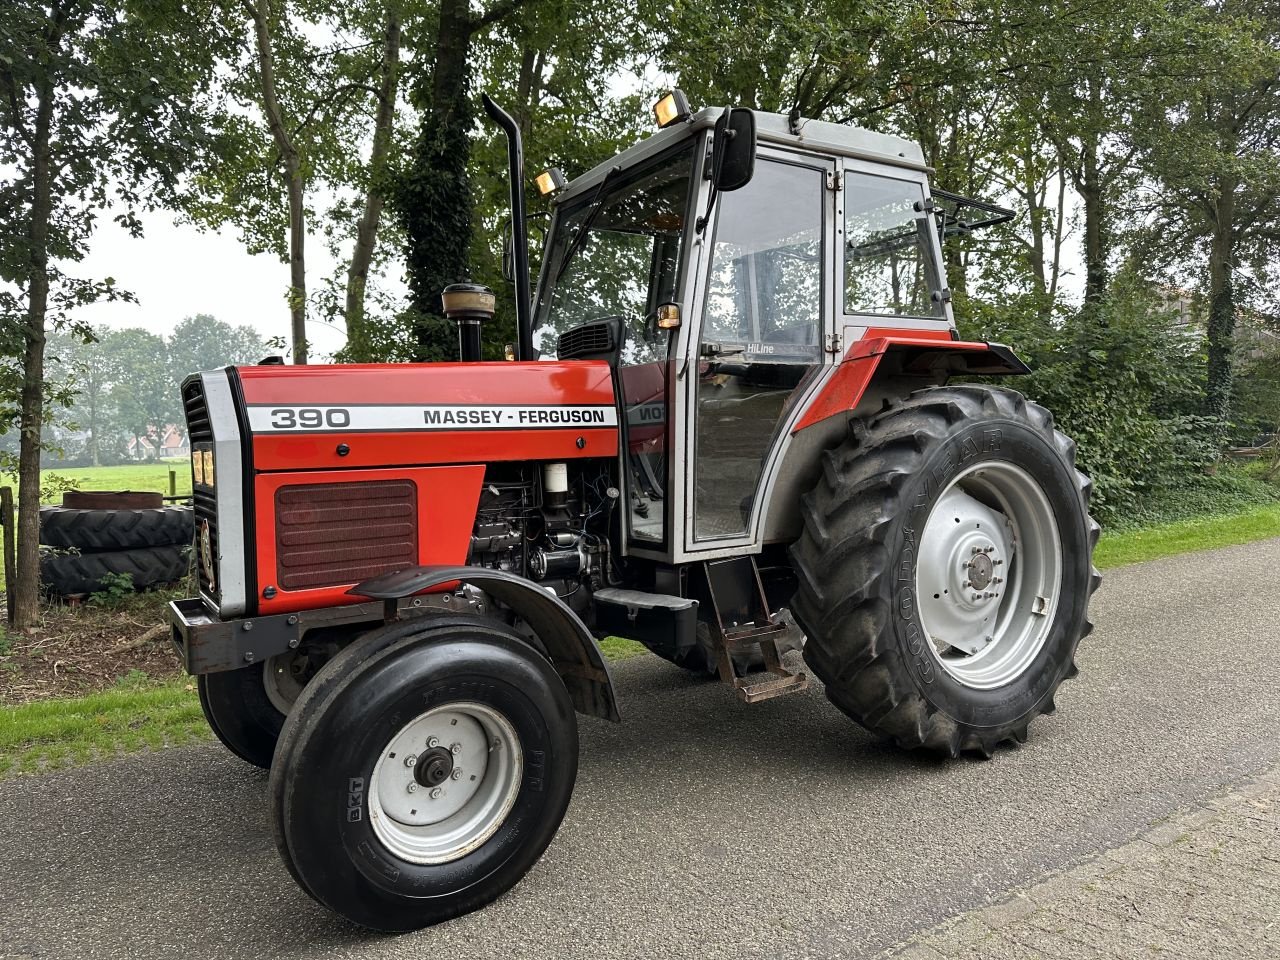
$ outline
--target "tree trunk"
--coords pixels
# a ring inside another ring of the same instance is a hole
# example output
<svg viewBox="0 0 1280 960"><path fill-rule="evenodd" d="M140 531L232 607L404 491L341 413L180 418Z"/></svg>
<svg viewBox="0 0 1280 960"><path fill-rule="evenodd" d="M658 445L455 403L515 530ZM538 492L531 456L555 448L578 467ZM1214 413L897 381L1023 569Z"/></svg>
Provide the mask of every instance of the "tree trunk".
<svg viewBox="0 0 1280 960"><path fill-rule="evenodd" d="M417 315L414 358L419 361L455 359L455 338L443 314L440 298L443 288L467 275L472 228L472 200L467 168L470 156L469 132L471 115L467 98L470 48L476 22L470 17L468 0L441 0L433 71L427 88L417 96L424 116L412 166L400 181L397 200L407 233L407 269L413 309Z"/></svg>
<svg viewBox="0 0 1280 960"><path fill-rule="evenodd" d="M245 0L243 5L253 21L259 62L259 77L263 110L271 134L284 164L287 183L290 224L290 287L288 299L290 309L294 363L307 364L307 349L305 323L306 301L304 181L300 156L286 129L275 86L273 53L269 19L269 0L259 0L257 6Z"/></svg>
<svg viewBox="0 0 1280 960"><path fill-rule="evenodd" d="M1207 372L1206 413L1226 420L1229 415L1232 384L1232 356L1234 344L1235 308L1232 275L1234 256L1235 182L1233 177L1218 176L1209 261L1209 312L1207 324Z"/></svg>
<svg viewBox="0 0 1280 960"><path fill-rule="evenodd" d="M1021 164L1022 180L1020 195L1027 204L1029 212L1029 227L1031 234L1031 244L1028 252L1033 292L1035 296L1037 313L1043 321L1048 321L1051 305L1048 290L1048 282L1046 258L1046 241L1047 227L1044 203L1046 188L1042 182L1038 182L1036 171L1037 153L1029 142L1023 145L1019 159Z"/></svg>
<svg viewBox="0 0 1280 960"><path fill-rule="evenodd" d="M1105 296L1107 281L1107 249L1105 219L1105 198L1098 156L1099 145L1096 138L1085 139L1082 151L1081 181L1078 186L1083 205L1084 221L1084 249L1086 273L1084 295L1085 307L1096 310Z"/></svg>
<svg viewBox="0 0 1280 960"><path fill-rule="evenodd" d="M345 314L349 342L361 343L368 272L376 249L377 234L384 202L382 178L386 160L390 148L398 89L401 23L397 13L390 12L386 23L382 66L369 167L369 181L362 214L357 224L356 239L347 275Z"/></svg>
<svg viewBox="0 0 1280 960"><path fill-rule="evenodd" d="M41 86L33 143L31 218L28 230L28 299L21 397L18 487L17 575L13 598L12 622L19 629L36 625L39 620L39 526L41 445L43 424L45 327L49 290L48 257L49 226L52 208L52 175L51 132L54 91L50 82Z"/></svg>

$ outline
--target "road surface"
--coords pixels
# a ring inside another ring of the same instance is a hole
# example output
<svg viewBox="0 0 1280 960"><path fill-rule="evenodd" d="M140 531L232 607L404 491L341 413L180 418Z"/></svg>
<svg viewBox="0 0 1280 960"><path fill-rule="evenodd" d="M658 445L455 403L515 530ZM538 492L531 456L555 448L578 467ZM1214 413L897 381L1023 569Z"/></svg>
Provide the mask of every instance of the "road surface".
<svg viewBox="0 0 1280 960"><path fill-rule="evenodd" d="M1000 750L993 760L942 761L901 753L845 719L816 691L746 707L715 683L699 681L652 657L625 662L616 668L624 724L582 721L582 758L577 790L564 825L545 857L516 889L485 911L403 938L369 935L327 914L295 887L273 850L264 811L265 777L212 746L179 749L0 784L0 958L410 958L510 958L871 957L957 914L1007 899L1010 892L1085 861L1232 784L1245 781L1280 764L1280 539L1112 570L1093 603L1098 629L1080 648L1081 676L1062 687L1057 715L1034 722L1027 745Z"/></svg>

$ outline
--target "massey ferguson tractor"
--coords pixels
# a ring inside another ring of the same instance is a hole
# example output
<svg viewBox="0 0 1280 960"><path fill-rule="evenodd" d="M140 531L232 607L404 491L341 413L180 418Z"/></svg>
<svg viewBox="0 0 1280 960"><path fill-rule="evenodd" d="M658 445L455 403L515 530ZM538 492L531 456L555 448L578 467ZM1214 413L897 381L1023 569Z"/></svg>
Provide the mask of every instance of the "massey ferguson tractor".
<svg viewBox="0 0 1280 960"><path fill-rule="evenodd" d="M301 888L353 922L389 932L420 928L484 906L513 886L548 847L566 811L578 768L577 714L618 722L625 712L596 638L626 636L681 668L716 677L746 704L805 690L813 675L839 710L905 749L989 755L1004 741L1021 741L1070 676L1098 577L1090 562L1099 529L1087 513L1090 485L1047 411L989 380L1028 371L1007 346L959 340L944 274L941 237L1004 218L999 208L931 190L921 151L911 142L866 130L740 109L691 111L678 91L657 104L660 131L568 184L555 170L537 178L553 207L537 285L530 291L519 127L487 97L486 110L507 132L511 166L512 260L518 336L505 361L480 362L480 328L495 312L492 292L463 282L444 291L444 311L459 324L460 363L233 367L192 375L182 388L192 447L199 597L172 604L172 633L214 733L239 758L270 769L269 806L278 850Z"/></svg>

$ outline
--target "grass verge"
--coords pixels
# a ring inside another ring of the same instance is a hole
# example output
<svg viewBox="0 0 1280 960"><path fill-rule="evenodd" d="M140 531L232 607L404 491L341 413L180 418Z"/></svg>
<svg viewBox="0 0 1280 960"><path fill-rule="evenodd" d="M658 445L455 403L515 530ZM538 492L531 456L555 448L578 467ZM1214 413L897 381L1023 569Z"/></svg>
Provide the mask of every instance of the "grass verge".
<svg viewBox="0 0 1280 960"><path fill-rule="evenodd" d="M53 769L117 755L210 739L211 735L204 720L192 681L177 681L158 686L126 687L78 698L36 701L0 709L0 777Z"/></svg>
<svg viewBox="0 0 1280 960"><path fill-rule="evenodd" d="M1201 550L1240 544L1273 537L1280 537L1280 504L1253 507L1236 513L1218 516L1206 516L1113 533L1104 533L1096 549L1094 558L1096 566L1103 569Z"/></svg>

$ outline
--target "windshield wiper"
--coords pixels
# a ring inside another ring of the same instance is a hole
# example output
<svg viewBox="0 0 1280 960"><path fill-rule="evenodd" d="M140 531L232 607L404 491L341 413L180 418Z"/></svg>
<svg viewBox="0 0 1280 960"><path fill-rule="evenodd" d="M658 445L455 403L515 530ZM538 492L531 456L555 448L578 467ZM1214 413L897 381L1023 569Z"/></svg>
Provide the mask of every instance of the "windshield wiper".
<svg viewBox="0 0 1280 960"><path fill-rule="evenodd" d="M614 166L604 176L592 197L589 210L572 242L566 251L554 279L557 284L562 277L574 256L581 247L603 205L604 193L607 187L621 170L621 166Z"/></svg>

